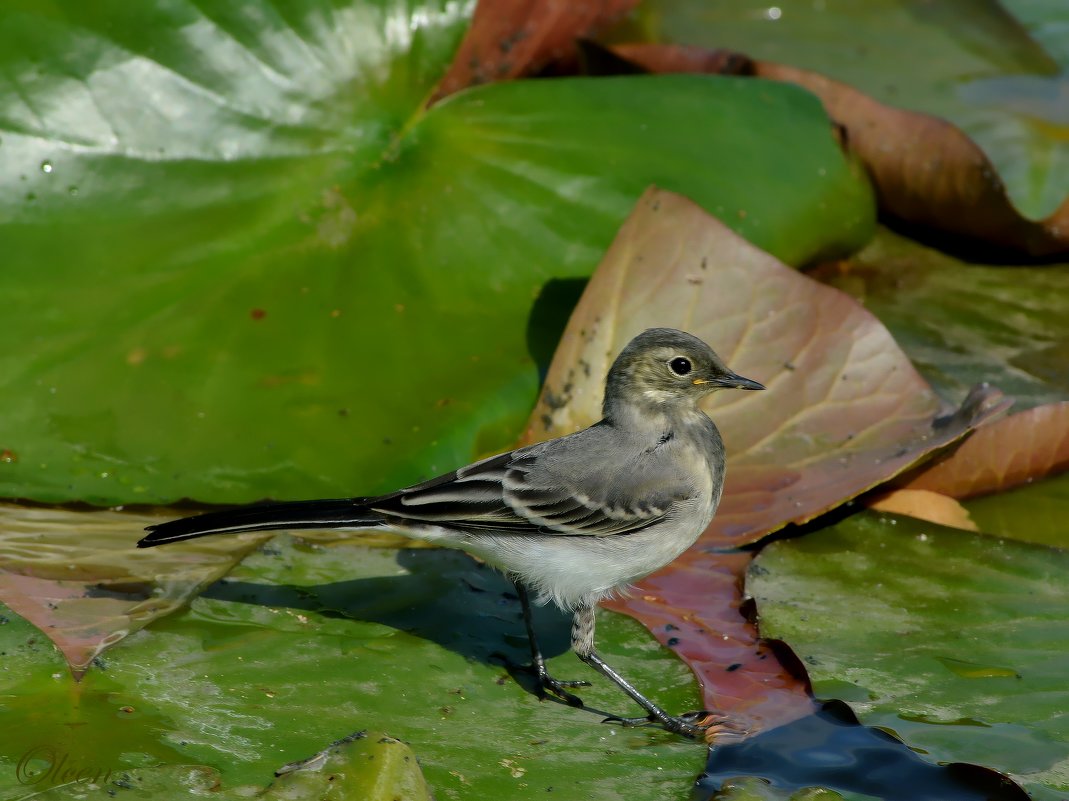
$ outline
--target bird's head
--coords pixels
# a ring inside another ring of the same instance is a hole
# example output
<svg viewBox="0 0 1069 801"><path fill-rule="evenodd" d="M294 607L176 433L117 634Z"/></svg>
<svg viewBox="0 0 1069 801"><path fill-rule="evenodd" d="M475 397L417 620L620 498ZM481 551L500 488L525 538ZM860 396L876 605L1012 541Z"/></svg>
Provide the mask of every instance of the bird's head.
<svg viewBox="0 0 1069 801"><path fill-rule="evenodd" d="M674 410L694 409L702 398L715 390L729 388L761 390L765 387L755 381L738 375L728 368L705 342L690 334L670 328L652 328L638 335L627 344L610 368L606 386L604 409L605 417L610 418L624 406L650 409L664 414Z"/></svg>

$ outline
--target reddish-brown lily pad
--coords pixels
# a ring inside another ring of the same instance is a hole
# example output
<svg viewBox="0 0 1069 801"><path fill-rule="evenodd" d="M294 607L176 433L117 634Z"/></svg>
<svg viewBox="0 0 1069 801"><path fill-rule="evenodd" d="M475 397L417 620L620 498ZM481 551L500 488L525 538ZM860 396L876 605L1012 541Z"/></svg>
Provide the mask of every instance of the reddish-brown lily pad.
<svg viewBox="0 0 1069 801"><path fill-rule="evenodd" d="M729 725L723 729L710 729L706 736L710 742L726 741L779 726L813 712L814 706L806 671L793 668L794 660L780 662L780 657L790 653L762 640L742 609L742 585L754 554L734 551L730 553L692 553L669 568L647 578L629 597L608 601L605 606L638 619L692 668L702 685L706 708L729 716Z"/></svg>
<svg viewBox="0 0 1069 801"><path fill-rule="evenodd" d="M579 3L562 0L483 0L476 7L472 22L447 73L433 94L433 102L470 86L534 74L549 62L571 59L575 41L613 23L637 4L639 0L595 0Z"/></svg>
<svg viewBox="0 0 1069 801"><path fill-rule="evenodd" d="M599 419L604 378L612 358L632 336L653 325L686 329L710 343L735 371L766 384L765 393L721 392L707 406L722 431L730 458L721 511L696 546L663 572L642 582L633 598L614 605L645 622L662 642L669 642L694 667L704 685L707 704L725 711L744 710L753 698L730 700L736 689L725 685L725 667L738 662L737 649L753 649L757 642L751 629L743 636L729 634L724 650L716 644L727 606L723 596L709 596L713 577L725 569L711 550L752 542L790 523L803 523L890 479L932 451L953 442L983 420L1005 408L997 391L978 387L959 411L948 413L878 320L852 299L793 270L745 241L688 199L654 188L644 195L591 280L566 329L525 436L530 442L574 431ZM763 713L743 722L756 728L771 722ZM668 624L687 631L675 636Z"/></svg>
<svg viewBox="0 0 1069 801"><path fill-rule="evenodd" d="M944 457L906 477L898 485L904 488L933 491L959 498L968 498L1001 491L1069 470L1069 402L1039 406L982 426Z"/></svg>
<svg viewBox="0 0 1069 801"><path fill-rule="evenodd" d="M24 507L0 504L0 601L45 633L63 653L76 680L82 676L98 654L150 622L177 609L206 586L228 572L241 558L272 535L258 534L197 540L162 549L136 550L135 545L147 524L160 522L161 516L110 511L77 511L55 508Z"/></svg>

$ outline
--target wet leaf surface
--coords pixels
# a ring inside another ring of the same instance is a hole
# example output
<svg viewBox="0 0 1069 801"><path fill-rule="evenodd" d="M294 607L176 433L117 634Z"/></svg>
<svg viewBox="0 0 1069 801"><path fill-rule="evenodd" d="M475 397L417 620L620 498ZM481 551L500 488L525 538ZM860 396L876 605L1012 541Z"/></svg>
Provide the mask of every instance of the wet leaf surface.
<svg viewBox="0 0 1069 801"><path fill-rule="evenodd" d="M107 776L107 781L95 782L70 781L56 784L52 783L50 772L45 772L38 782L19 789L30 793L34 801L83 801L88 797L118 797L151 801L162 798L187 796L192 797L210 797L219 790L219 772L205 766L195 765L175 765L101 773ZM63 755L49 752L47 759L56 759L57 763L47 762L40 764L44 770L45 765L61 764L60 772L68 768L68 764L61 762Z"/></svg>
<svg viewBox="0 0 1069 801"><path fill-rule="evenodd" d="M80 801L96 795L151 800L184 797L202 797L223 791L235 798L253 797L273 800L304 801L354 798L363 801L428 801L431 797L419 769L417 757L408 746L379 732L364 731L333 745L306 766L277 777L267 786L225 787L219 771L203 765L170 765L114 770L71 761L72 752L61 752L48 745L36 747L27 752L31 756L16 769L24 790L34 799Z"/></svg>
<svg viewBox="0 0 1069 801"><path fill-rule="evenodd" d="M632 707L619 690L598 678L568 651L569 620L549 609L536 609L536 625L554 675L592 680L594 686L580 690L592 709L580 710L534 697L528 674L505 665L526 665L529 655L519 605L507 580L456 551L425 549L395 551L346 543L326 547L280 536L247 558L227 578L209 587L188 609L139 631L106 653L79 684L70 679L57 652L29 624L7 611L0 629L0 704L19 727L0 727L0 798L16 787L14 767L31 742L51 743L77 761L125 771L157 765L200 765L217 773L222 793L269 784L274 771L287 762L305 759L356 730L382 731L409 744L419 757L425 777L438 799L543 798L565 792L595 799L686 798L706 756L703 746L652 729L618 730L600 722L606 713L632 713ZM600 613L598 642L605 659L667 709L682 711L700 706L689 669L624 616Z"/></svg>
<svg viewBox="0 0 1069 801"><path fill-rule="evenodd" d="M1067 789L1065 765L1069 729L1064 711L1069 703L1063 678L1069 665L1069 599L1063 589L1069 569L1069 551L968 533L907 518L864 513L799 539L771 543L755 560L747 578L747 591L756 599L761 634L786 639L805 664L818 697L844 698L867 724L892 730L936 762L972 762L1007 772L1039 799L1060 799Z"/></svg>
<svg viewBox="0 0 1069 801"><path fill-rule="evenodd" d="M258 534L197 540L166 549L136 550L134 546L145 526L165 519L160 515L24 507L0 504L0 602L32 623L53 641L66 658L73 676L79 679L104 650L157 619L180 608L205 587L222 576L270 535Z"/></svg>

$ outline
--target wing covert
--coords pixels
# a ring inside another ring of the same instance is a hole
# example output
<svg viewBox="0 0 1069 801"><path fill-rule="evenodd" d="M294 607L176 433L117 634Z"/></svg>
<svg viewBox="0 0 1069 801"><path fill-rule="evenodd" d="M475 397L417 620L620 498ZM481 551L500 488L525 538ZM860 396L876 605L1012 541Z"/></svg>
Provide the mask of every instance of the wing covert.
<svg viewBox="0 0 1069 801"><path fill-rule="evenodd" d="M540 459L539 445L487 459L446 475L375 500L369 507L402 523L406 521L426 523L456 529L502 535L608 536L634 533L664 519L668 511L668 500L646 498L629 504L615 503L608 499L596 498L572 481L547 469Z"/></svg>

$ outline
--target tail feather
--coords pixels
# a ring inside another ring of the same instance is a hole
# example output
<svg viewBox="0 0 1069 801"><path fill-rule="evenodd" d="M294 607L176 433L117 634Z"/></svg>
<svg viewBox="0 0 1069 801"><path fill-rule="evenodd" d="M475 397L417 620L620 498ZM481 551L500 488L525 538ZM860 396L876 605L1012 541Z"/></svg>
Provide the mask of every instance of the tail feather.
<svg viewBox="0 0 1069 801"><path fill-rule="evenodd" d="M147 527L148 534L137 543L137 547L143 548L215 534L292 529L348 528L374 527L383 523L383 516L367 508L360 499L340 499L260 504L212 512L165 522Z"/></svg>

